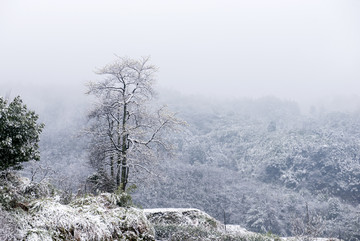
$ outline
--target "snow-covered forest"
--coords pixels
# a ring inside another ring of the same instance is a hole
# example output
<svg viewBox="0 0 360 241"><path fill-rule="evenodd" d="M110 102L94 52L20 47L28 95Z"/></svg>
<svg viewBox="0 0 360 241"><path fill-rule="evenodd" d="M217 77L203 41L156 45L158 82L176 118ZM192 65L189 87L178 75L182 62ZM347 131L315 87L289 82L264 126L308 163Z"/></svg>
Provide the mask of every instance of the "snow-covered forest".
<svg viewBox="0 0 360 241"><path fill-rule="evenodd" d="M144 208L197 208L203 210L224 223L241 225L249 230L264 233L269 232L284 236L294 236L307 234L320 237L335 237L349 240L360 237L360 111L346 112L332 111L321 108L312 107L309 113L302 113L297 103L271 97L256 99L244 99L223 101L183 95L161 91L159 102L167 104L170 110L176 112L178 117L188 123L181 131L168 136L176 148L175 155L162 158L148 166L152 173L145 172L131 173L131 183L138 186L133 196L134 202ZM87 177L95 171L89 163L88 138L83 133L87 124L86 113L88 106L83 103L78 105L68 102L51 103L39 114L46 126L42 135L40 145L41 161L27 164L22 173L36 180L49 179L57 186L67 191L68 194L86 191L87 185ZM59 108L50 108L54 104Z"/></svg>
<svg viewBox="0 0 360 241"><path fill-rule="evenodd" d="M158 239L183 240L273 240L280 237L305 238L322 237L334 240L360 241L360 0L228 0L168 1L164 0L106 1L71 0L55 1L0 1L0 228L0 240L107 240L133 239L154 240ZM261 234L252 238L228 236L227 229Z"/></svg>

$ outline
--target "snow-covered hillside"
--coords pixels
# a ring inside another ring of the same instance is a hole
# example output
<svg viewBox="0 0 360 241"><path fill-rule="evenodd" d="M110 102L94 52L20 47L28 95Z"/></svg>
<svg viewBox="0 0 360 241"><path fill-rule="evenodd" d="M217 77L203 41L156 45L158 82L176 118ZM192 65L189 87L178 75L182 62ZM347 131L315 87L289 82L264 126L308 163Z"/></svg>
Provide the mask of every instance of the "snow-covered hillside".
<svg viewBox="0 0 360 241"><path fill-rule="evenodd" d="M240 240L280 240L281 238L271 235L263 235L250 232L240 226L232 225L226 226L201 210L188 208L158 209L148 209L142 210L137 208L126 206L126 194L115 194L103 193L96 196L80 195L67 205L62 204L58 192L49 185L30 182L29 179L20 177L13 174L5 174L0 177L0 240L22 240L26 241L51 240L74 240L78 241L99 240L142 240L146 241L157 240Z"/></svg>

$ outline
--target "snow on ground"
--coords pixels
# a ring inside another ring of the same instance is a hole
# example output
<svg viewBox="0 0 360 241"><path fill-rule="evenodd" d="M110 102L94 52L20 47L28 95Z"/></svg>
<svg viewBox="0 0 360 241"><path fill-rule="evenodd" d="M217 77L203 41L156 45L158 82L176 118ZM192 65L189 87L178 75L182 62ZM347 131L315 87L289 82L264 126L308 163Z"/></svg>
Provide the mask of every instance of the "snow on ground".
<svg viewBox="0 0 360 241"><path fill-rule="evenodd" d="M153 208L151 209L144 209L144 212L147 213L151 213L164 212L162 213L169 212L177 212L194 211L200 211L199 209L191 208Z"/></svg>
<svg viewBox="0 0 360 241"><path fill-rule="evenodd" d="M66 205L59 203L59 198L54 190L45 185L34 185L28 179L10 175L5 179L0 179L0 221L3 225L3 230L0 230L0 240L70 240L154 240L154 236L161 239L168 238L172 240L204 240L208 241L219 240L238 240L238 238L249 238L259 240L274 240L279 238L251 232L238 225L225 225L199 209L189 208L171 208L139 209L131 207L122 207L122 195L104 193L97 196L86 195L73 200L70 204ZM317 241L326 241L335 239L300 237L288 237L279 239L286 241L310 240Z"/></svg>
<svg viewBox="0 0 360 241"><path fill-rule="evenodd" d="M256 235L256 233L249 231L239 225L228 225L230 224L226 225L226 232L234 234L249 235Z"/></svg>

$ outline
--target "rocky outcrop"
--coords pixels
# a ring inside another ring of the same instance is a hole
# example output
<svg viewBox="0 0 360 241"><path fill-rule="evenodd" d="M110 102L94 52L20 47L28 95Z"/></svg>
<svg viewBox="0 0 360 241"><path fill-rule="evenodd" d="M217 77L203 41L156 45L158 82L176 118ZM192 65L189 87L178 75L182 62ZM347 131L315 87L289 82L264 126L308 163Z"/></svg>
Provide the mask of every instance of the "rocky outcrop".
<svg viewBox="0 0 360 241"><path fill-rule="evenodd" d="M196 241L245 241L249 240L266 241L301 241L305 240L310 241L340 241L336 239L304 237L280 237L270 234L261 234L249 231L238 225L226 225L226 226L204 212L198 209L166 208L160 209L144 209L144 213L150 222L154 226L155 232L155 237L157 240L178 241Z"/></svg>
<svg viewBox="0 0 360 241"><path fill-rule="evenodd" d="M179 240L202 240L206 241L215 240L250 240L254 239L259 240L271 240L272 237L268 237L258 234L250 232L238 226L232 225L230 229L206 213L197 209L165 208L163 209L144 209L144 212L148 219L153 225L155 229L155 238L158 240L168 240L172 241Z"/></svg>
<svg viewBox="0 0 360 241"><path fill-rule="evenodd" d="M225 229L224 225L206 213L201 211L197 209L192 209L186 208L188 209L176 208L162 208L157 209L144 209L144 213L152 224L157 225L168 225L187 226L196 227L205 229L209 230L224 231Z"/></svg>

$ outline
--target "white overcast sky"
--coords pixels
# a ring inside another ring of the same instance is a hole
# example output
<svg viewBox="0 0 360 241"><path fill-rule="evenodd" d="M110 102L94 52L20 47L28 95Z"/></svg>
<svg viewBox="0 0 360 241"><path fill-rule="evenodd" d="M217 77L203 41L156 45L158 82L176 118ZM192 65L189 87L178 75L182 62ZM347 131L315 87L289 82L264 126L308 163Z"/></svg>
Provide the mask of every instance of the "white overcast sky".
<svg viewBox="0 0 360 241"><path fill-rule="evenodd" d="M176 90L186 94L205 95L214 95L218 97L257 97L270 95L297 101L337 95L358 95L360 90L360 0L180 0L13 0L0 0L0 94L12 93L40 95L52 88L65 96L84 93L84 83L97 78L93 72L96 67L100 67L114 60L114 54L136 58L150 55L153 63L159 67L158 83L161 87Z"/></svg>

